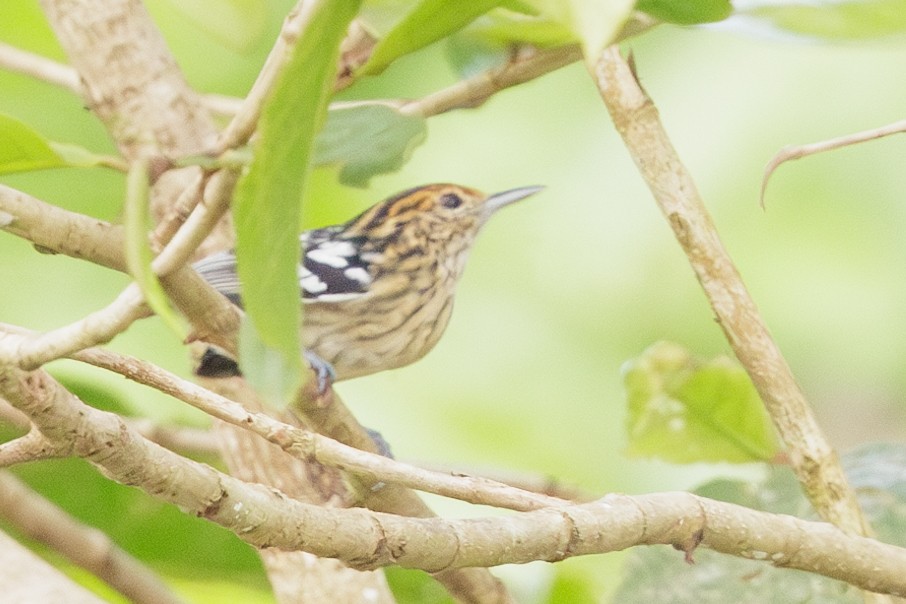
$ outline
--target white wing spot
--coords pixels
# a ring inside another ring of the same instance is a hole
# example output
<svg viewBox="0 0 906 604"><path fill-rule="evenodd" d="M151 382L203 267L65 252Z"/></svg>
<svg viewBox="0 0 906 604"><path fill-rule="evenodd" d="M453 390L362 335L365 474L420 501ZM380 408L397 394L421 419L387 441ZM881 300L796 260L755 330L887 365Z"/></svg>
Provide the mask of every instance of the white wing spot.
<svg viewBox="0 0 906 604"><path fill-rule="evenodd" d="M315 274L309 272L300 278L300 286L307 292L314 294L326 291L328 287L327 284L320 280Z"/></svg>
<svg viewBox="0 0 906 604"><path fill-rule="evenodd" d="M370 275L366 269L362 267L352 267L346 269L344 272L344 276L350 279L358 282L362 284L368 284L371 280Z"/></svg>
<svg viewBox="0 0 906 604"><path fill-rule="evenodd" d="M306 256L312 260L335 268L342 268L349 265L348 258L355 255L356 251L355 247L348 241L327 241L314 248L306 251Z"/></svg>

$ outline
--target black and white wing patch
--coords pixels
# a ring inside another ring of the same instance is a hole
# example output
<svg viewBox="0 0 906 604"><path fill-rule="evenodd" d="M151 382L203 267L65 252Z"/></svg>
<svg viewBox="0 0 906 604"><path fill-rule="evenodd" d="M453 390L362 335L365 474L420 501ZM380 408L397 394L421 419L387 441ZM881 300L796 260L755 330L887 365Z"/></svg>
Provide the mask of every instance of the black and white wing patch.
<svg viewBox="0 0 906 604"><path fill-rule="evenodd" d="M302 261L297 271L303 302L334 302L358 297L367 292L372 280L367 261L360 253L359 241L337 237L338 229L330 227L303 233L300 237L302 249ZM221 252L203 259L192 266L201 277L235 304L241 307L240 285L236 265L236 258L233 252Z"/></svg>
<svg viewBox="0 0 906 604"><path fill-rule="evenodd" d="M328 227L304 233L300 238L303 246L303 258L298 273L304 301L308 302L325 301L339 301L358 297L367 292L372 280L367 261L362 257L359 242L354 239L337 238L338 229Z"/></svg>

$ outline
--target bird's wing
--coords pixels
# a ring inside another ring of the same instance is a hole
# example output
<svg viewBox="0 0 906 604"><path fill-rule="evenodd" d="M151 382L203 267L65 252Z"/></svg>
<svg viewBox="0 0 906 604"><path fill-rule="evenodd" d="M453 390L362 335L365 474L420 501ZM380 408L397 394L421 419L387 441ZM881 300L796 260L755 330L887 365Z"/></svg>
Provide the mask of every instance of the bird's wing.
<svg viewBox="0 0 906 604"><path fill-rule="evenodd" d="M303 254L302 262L297 271L303 302L334 302L356 298L365 294L372 280L368 262L355 241L336 237L338 229L330 227L303 233L300 237ZM203 259L192 266L207 282L237 305L241 306L240 287L236 265L236 258L234 252L221 252Z"/></svg>
<svg viewBox="0 0 906 604"><path fill-rule="evenodd" d="M232 301L236 305L241 306L240 293L240 285L237 272L235 254L230 251L223 251L204 258L192 266L195 271L214 288Z"/></svg>

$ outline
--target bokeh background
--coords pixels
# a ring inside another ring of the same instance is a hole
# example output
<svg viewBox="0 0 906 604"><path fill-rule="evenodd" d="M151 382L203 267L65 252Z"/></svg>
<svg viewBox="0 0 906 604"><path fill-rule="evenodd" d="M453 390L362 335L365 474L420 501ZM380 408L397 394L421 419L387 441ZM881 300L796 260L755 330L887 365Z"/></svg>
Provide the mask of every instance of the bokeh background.
<svg viewBox="0 0 906 604"><path fill-rule="evenodd" d="M525 185L546 184L546 191L499 214L481 235L461 285L452 322L437 349L413 366L340 384L336 387L363 423L381 431L399 458L441 468L563 483L593 494L687 489L712 476L756 476L760 468L711 465L680 466L627 457L621 365L658 340L674 340L706 358L729 350L678 246L618 138L584 66L577 64L497 95L479 109L455 111L429 119L427 139L397 173L375 177L363 191L338 185L335 169L317 170L305 210L307 228L343 221L387 195L418 184L447 180L493 191ZM906 285L906 204L903 176L906 139L893 137L786 164L772 177L763 210L758 199L763 166L780 149L901 120L906 99L904 38L835 43L801 39L730 22L715 27L661 27L626 44L679 152L691 170L730 252L834 445L844 450L867 441L906 441ZM16 472L77 516L108 531L122 545L162 570L192 601L271 601L256 556L234 538L127 488L110 484L81 461L37 463ZM0 320L40 330L61 326L109 303L126 283L126 278L62 256L39 255L25 242L0 232ZM250 87L291 1L260 2L259 20L236 34L207 32L179 2L147 2L190 82L202 91L241 95ZM74 96L48 85L0 71L0 111L24 121L52 140L113 152L103 128ZM2 177L0 181L73 211L116 221L123 201L124 179L113 171L68 169ZM501 570L528 602L545 600L551 589L572 601L598 598L619 581L620 554ZM51 368L89 403L160 421L204 425L206 418L174 401L101 372L61 361ZM382 76L361 81L339 98L417 98L457 81L440 44L398 62ZM0 41L64 60L34 1L6 0L0 4ZM190 375L186 352L160 321L150 318L115 340L111 348L146 357L180 374ZM432 498L431 504L448 516L490 513Z"/></svg>

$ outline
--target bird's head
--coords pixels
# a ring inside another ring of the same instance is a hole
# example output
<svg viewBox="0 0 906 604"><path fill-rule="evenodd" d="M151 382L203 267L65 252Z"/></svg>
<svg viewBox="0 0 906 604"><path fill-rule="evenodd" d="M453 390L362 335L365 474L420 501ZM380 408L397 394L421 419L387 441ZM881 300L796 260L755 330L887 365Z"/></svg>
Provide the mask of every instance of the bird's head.
<svg viewBox="0 0 906 604"><path fill-rule="evenodd" d="M404 191L374 206L355 219L350 225L354 230L369 234L373 237L390 241L401 238L413 240L423 238L430 242L441 242L454 247L468 247L481 227L498 209L527 197L541 190L539 186L525 187L488 195L474 189L451 184L432 184Z"/></svg>

